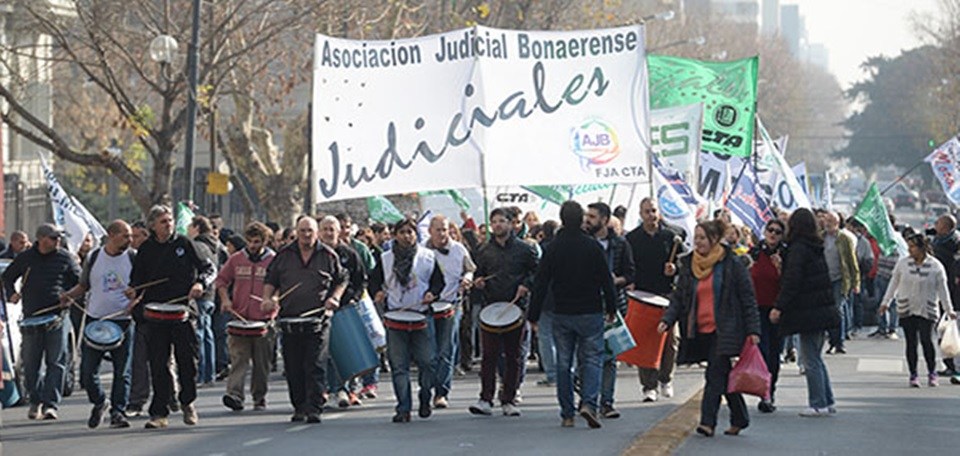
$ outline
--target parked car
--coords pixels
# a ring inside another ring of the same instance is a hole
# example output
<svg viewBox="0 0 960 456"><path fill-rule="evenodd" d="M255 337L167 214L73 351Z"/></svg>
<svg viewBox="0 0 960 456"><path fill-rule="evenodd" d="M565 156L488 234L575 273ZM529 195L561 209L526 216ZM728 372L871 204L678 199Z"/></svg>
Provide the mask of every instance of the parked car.
<svg viewBox="0 0 960 456"><path fill-rule="evenodd" d="M938 204L945 205L949 206L951 203L947 196L940 190L930 190L922 192L922 197L923 201L927 204Z"/></svg>
<svg viewBox="0 0 960 456"><path fill-rule="evenodd" d="M921 205L919 197L913 192L900 192L893 196L894 204L896 208L907 208L920 209Z"/></svg>

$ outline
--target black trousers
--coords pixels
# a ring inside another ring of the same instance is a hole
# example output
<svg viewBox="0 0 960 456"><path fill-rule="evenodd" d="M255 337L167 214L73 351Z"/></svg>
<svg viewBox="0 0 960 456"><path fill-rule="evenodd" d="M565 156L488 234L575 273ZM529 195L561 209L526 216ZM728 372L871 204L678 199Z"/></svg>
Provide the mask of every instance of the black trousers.
<svg viewBox="0 0 960 456"><path fill-rule="evenodd" d="M782 346L783 338L780 334L779 324L774 324L770 322L769 317L772 307L760 307L761 338L759 346L765 362L771 375L770 398L773 401L780 370L780 355L782 351Z"/></svg>
<svg viewBox="0 0 960 456"><path fill-rule="evenodd" d="M705 344L708 348L709 357L705 375L706 382L701 403L701 415L700 424L712 427L717 426L717 419L721 400L721 396L725 397L730 411L730 422L732 426L743 428L747 427L749 423L748 411L741 393L726 394L729 374L732 368L730 356L717 354L716 333L709 334L698 334L697 338L705 338Z"/></svg>
<svg viewBox="0 0 960 456"><path fill-rule="evenodd" d="M329 333L330 325L329 320L325 320L318 332L284 332L282 336L282 352L290 400L297 414L321 414L324 403L322 394L324 390L326 377L325 367L329 356Z"/></svg>
<svg viewBox="0 0 960 456"><path fill-rule="evenodd" d="M899 319L906 338L906 356L910 373L913 376L917 375L918 359L917 349L918 343L921 345L929 373L935 372L936 368L936 352L933 342L933 327L935 322L919 316L910 316Z"/></svg>
<svg viewBox="0 0 960 456"><path fill-rule="evenodd" d="M169 406L172 400L173 380L168 366L172 348L177 367L178 381L180 386L179 401L183 406L193 403L197 396L197 388L196 384L199 343L194 321L190 320L185 322L157 322L147 321L142 325L146 332L147 347L153 391L153 397L149 411L151 417L167 417L170 411Z"/></svg>

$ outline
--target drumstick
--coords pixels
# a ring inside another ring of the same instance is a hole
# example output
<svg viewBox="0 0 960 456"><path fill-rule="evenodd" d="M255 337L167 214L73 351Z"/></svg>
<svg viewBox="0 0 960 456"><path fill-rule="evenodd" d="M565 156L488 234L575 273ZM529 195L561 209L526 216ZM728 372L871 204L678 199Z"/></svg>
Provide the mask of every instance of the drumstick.
<svg viewBox="0 0 960 456"><path fill-rule="evenodd" d="M168 278L163 278L161 279L160 279L149 282L133 287L134 290L139 290L147 288L156 285L166 282L170 279Z"/></svg>
<svg viewBox="0 0 960 456"><path fill-rule="evenodd" d="M299 282L289 288L279 296L277 300L281 301L300 286L302 285L302 282Z"/></svg>
<svg viewBox="0 0 960 456"><path fill-rule="evenodd" d="M505 313L511 307L507 306L503 306L505 307L499 312L498 311L497 317L498 319L503 317ZM521 296L517 295L514 299L514 300L510 302L510 304L514 304L519 300Z"/></svg>
<svg viewBox="0 0 960 456"><path fill-rule="evenodd" d="M31 270L31 268L27 267L21 279L21 285L20 290L23 291L27 282L28 277Z"/></svg>
<svg viewBox="0 0 960 456"><path fill-rule="evenodd" d="M300 316L302 318L308 317L326 310L325 307L320 307L307 311L303 312Z"/></svg>
<svg viewBox="0 0 960 456"><path fill-rule="evenodd" d="M164 303L166 304L172 304L187 300L190 298L189 294L166 302Z"/></svg>
<svg viewBox="0 0 960 456"><path fill-rule="evenodd" d="M230 309L230 312L237 317L242 321L245 323L248 323L249 321L233 309Z"/></svg>
<svg viewBox="0 0 960 456"><path fill-rule="evenodd" d="M127 313L127 309L124 309L105 316L98 319L98 321L108 320L125 314Z"/></svg>
<svg viewBox="0 0 960 456"><path fill-rule="evenodd" d="M61 304L58 303L58 304L44 308L38 310L32 313L31 316L34 316L46 313L55 310L62 308Z"/></svg>
<svg viewBox="0 0 960 456"><path fill-rule="evenodd" d="M679 246L682 241L682 240L679 236L675 236L673 245L671 253L669 259L668 263L674 263L677 251Z"/></svg>
<svg viewBox="0 0 960 456"><path fill-rule="evenodd" d="M491 274L491 275L475 278L473 282L475 283L478 281L482 280L484 281L489 280L497 276L497 274Z"/></svg>
<svg viewBox="0 0 960 456"><path fill-rule="evenodd" d="M252 294L248 297L251 299L261 302L263 301L263 298L255 295L252 295Z"/></svg>

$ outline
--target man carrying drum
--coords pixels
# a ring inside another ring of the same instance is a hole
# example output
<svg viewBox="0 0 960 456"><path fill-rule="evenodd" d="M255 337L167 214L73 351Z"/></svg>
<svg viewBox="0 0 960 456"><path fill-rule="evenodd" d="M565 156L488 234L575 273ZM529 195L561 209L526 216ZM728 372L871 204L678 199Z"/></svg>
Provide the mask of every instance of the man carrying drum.
<svg viewBox="0 0 960 456"><path fill-rule="evenodd" d="M268 268L264 285L262 310L270 313L279 308L278 324L283 335L282 351L290 400L294 408L292 422L320 423L324 399L325 368L329 357L330 318L327 314L337 309L347 286L347 272L339 263L339 259L335 251L319 242L317 221L312 217L301 215L297 221L296 232L297 239L280 250Z"/></svg>
<svg viewBox="0 0 960 456"><path fill-rule="evenodd" d="M450 238L449 231L449 222L445 216L437 215L431 219L429 227L429 238L425 244L427 248L432 250L443 274L445 284L437 302L433 303L435 335L434 339L436 355L434 388L435 392L434 407L439 409L448 407L447 398L451 389L456 356L459 348L459 324L462 313L460 301L461 293L467 290L472 284L474 271L476 267L464 245Z"/></svg>
<svg viewBox="0 0 960 456"><path fill-rule="evenodd" d="M495 208L489 216L494 237L481 247L476 258L478 276L473 285L483 293L485 307L493 305L503 306L505 310L494 312L494 318L516 313L512 306L525 307L525 300L531 288L538 261L536 249L516 237L513 231L513 213L503 208ZM483 321L485 313L481 310L481 344L482 348L480 400L474 405L470 406L469 411L477 415L491 415L498 363L501 357L505 357L504 377L500 400L504 415L519 416L520 411L515 402L522 364L526 362L521 353L521 345L526 325L521 321L520 325L498 321ZM499 332L486 330L494 326L511 329ZM519 318L523 319L522 312Z"/></svg>
<svg viewBox="0 0 960 456"><path fill-rule="evenodd" d="M266 246L267 241L273 238L273 232L263 223L254 222L247 225L244 230L245 248L233 254L222 267L215 282L221 301L222 313L238 316L233 321L241 327L246 326L261 328L263 335L233 335L228 333L228 348L231 359L225 394L222 399L224 405L234 411L244 410L244 382L247 371L252 359L253 370L250 390L255 411L266 409L266 395L268 388L268 380L276 335L272 322L276 317L276 310L266 312L261 309L264 281L268 268L275 256L275 252Z"/></svg>
<svg viewBox="0 0 960 456"><path fill-rule="evenodd" d="M319 238L322 243L336 252L341 266L348 274L349 281L341 299L341 307L348 305L355 305L362 297L367 285L367 273L360 256L349 243L348 239L342 236L339 218L332 216L324 216L319 223ZM362 405L361 401L338 372L332 357L327 361L327 373L328 387L331 394L336 393L338 406L345 409L351 405Z"/></svg>
<svg viewBox="0 0 960 456"><path fill-rule="evenodd" d="M172 348L177 367L178 380L180 387L179 400L185 425L196 425L198 418L194 402L197 396L197 378L198 340L196 332L197 309L187 306L188 301L203 296L204 290L212 286L216 273L216 267L211 261L202 259L192 241L175 232L172 208L164 205L155 205L150 210L146 221L152 232L151 237L140 246L133 265L129 287L125 291L126 298L133 299L131 306L136 319L145 323L136 329L145 332L152 385L154 393L149 410L150 419L144 426L148 429L162 429L168 426L173 381L168 365Z"/></svg>
<svg viewBox="0 0 960 456"><path fill-rule="evenodd" d="M636 273L634 283L635 289L645 291L667 297L673 292L676 273L676 256L684 250L679 232L663 223L656 202L653 198L647 197L641 200L640 205L641 225L627 234L626 238L631 247L634 260ZM659 369L647 368L639 368L639 375L643 391L643 402L655 402L658 398L658 382L660 387L660 395L668 399L673 396L672 379L676 363L676 358L679 341L679 331L676 324L667 333L667 339L664 345Z"/></svg>
<svg viewBox="0 0 960 456"><path fill-rule="evenodd" d="M61 303L66 305L89 292L87 311L88 325L80 336L86 338L89 331L95 340L83 344L81 351L80 383L86 390L88 398L93 405L87 425L91 428L99 427L108 404L110 407L110 428L126 428L130 426L124 414L130 392L130 373L129 369L133 342L133 329L128 310L130 299L123 294L128 284L136 253L129 248L131 241L131 228L125 221L115 220L107 228L107 240L104 246L91 252L84 264L79 283L61 296ZM113 378L110 401L106 403L106 396L101 386L99 372L102 359L108 352L113 365ZM95 346L102 343L116 346L107 351ZM113 342L113 338L119 338L119 343ZM106 340L97 340L102 335Z"/></svg>
<svg viewBox="0 0 960 456"><path fill-rule="evenodd" d="M67 340L70 328L69 321L64 320L64 312L58 295L76 284L80 274L80 268L73 256L66 250L58 246L63 233L54 225L45 222L36 229L36 244L19 254L3 273L2 278L9 304L18 304L22 297L24 318L21 322L22 345L21 350L23 371L30 403L28 419L37 419L41 417L45 420L58 420L57 410L61 397L67 361ZM39 376L41 361L45 361L46 372L42 381ZM15 291L14 283L21 279L20 293Z"/></svg>
<svg viewBox="0 0 960 456"><path fill-rule="evenodd" d="M419 371L419 406L418 415L422 418L428 418L432 412L431 406L432 384L435 376L433 369L435 354L431 338L433 322L430 306L440 294L444 286L443 275L438 265L433 251L417 245L416 222L411 219L402 219L394 225L394 244L391 250L384 253L371 278L370 288L376 302L385 303L384 325L387 329L387 344L394 391L398 401L392 422L399 423L410 422L412 399L409 376L411 358L416 361Z"/></svg>

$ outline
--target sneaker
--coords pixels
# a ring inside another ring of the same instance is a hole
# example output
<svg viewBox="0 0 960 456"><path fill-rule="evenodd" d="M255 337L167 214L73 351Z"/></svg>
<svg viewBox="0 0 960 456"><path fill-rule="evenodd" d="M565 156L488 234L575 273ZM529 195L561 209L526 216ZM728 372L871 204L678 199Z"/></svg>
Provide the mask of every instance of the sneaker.
<svg viewBox="0 0 960 456"><path fill-rule="evenodd" d="M291 417L290 421L293 422L304 422L306 419L306 414L298 412L295 412Z"/></svg>
<svg viewBox="0 0 960 456"><path fill-rule="evenodd" d="M182 405L183 415L183 422L188 425L196 425L198 422L198 417L195 405L192 402L191 404Z"/></svg>
<svg viewBox="0 0 960 456"><path fill-rule="evenodd" d="M884 330L878 329L867 335L868 338L877 338L885 336L886 332Z"/></svg>
<svg viewBox="0 0 960 456"><path fill-rule="evenodd" d="M911 375L909 381L910 388L911 387L917 388L921 387L919 379L917 375Z"/></svg>
<svg viewBox="0 0 960 456"><path fill-rule="evenodd" d="M620 412L615 409L612 405L603 405L600 412L600 416L606 419L616 419L620 417Z"/></svg>
<svg viewBox="0 0 960 456"><path fill-rule="evenodd" d="M758 410L762 413L772 413L776 410L776 406L770 401L766 400L762 400L762 401L758 403Z"/></svg>
<svg viewBox="0 0 960 456"><path fill-rule="evenodd" d="M829 410L825 408L821 409L810 407L800 412L798 416L805 417L824 417L829 415Z"/></svg>
<svg viewBox="0 0 960 456"><path fill-rule="evenodd" d="M551 387L555 386L555 382L545 379L541 379L536 382L537 387L538 386L547 387Z"/></svg>
<svg viewBox="0 0 960 456"><path fill-rule="evenodd" d="M674 394L672 383L660 383L660 389L661 395L665 398L672 398Z"/></svg>
<svg viewBox="0 0 960 456"><path fill-rule="evenodd" d="M108 402L103 402L103 403L93 406L87 423L89 428L93 429L98 427L101 423L103 419L104 413L108 406Z"/></svg>
<svg viewBox="0 0 960 456"><path fill-rule="evenodd" d="M600 428L602 425L595 411L590 407L586 405L581 405L579 412L581 416L586 420L590 428L595 429Z"/></svg>
<svg viewBox="0 0 960 456"><path fill-rule="evenodd" d="M470 413L477 415L483 415L488 416L492 415L492 404L489 402L481 399L475 404L470 406L469 409Z"/></svg>
<svg viewBox="0 0 960 456"><path fill-rule="evenodd" d="M33 420L39 419L40 415L40 404L31 404L29 408L28 415L28 419Z"/></svg>
<svg viewBox="0 0 960 456"><path fill-rule="evenodd" d="M306 423L311 424L316 424L321 423L321 418L320 414L316 413L308 413L305 419Z"/></svg>
<svg viewBox="0 0 960 456"><path fill-rule="evenodd" d="M257 401L254 405L254 411L263 411L267 408L265 400Z"/></svg>
<svg viewBox="0 0 960 456"><path fill-rule="evenodd" d="M431 404L428 400L427 402L421 402L418 411L418 416L425 419L431 416L432 412Z"/></svg>
<svg viewBox="0 0 960 456"><path fill-rule="evenodd" d="M571 418L562 418L561 425L561 427L568 428L573 428L575 424L574 420L571 416Z"/></svg>
<svg viewBox="0 0 960 456"><path fill-rule="evenodd" d="M409 412L398 412L393 416L392 421L394 423L405 423L410 422L411 416Z"/></svg>
<svg viewBox="0 0 960 456"><path fill-rule="evenodd" d="M505 403L502 405L503 415L505 416L516 417L521 416L521 412L519 408L513 404L509 403Z"/></svg>
<svg viewBox="0 0 960 456"><path fill-rule="evenodd" d="M658 397L658 394L656 389L650 389L652 390L647 390L643 391L643 402L653 402L657 401Z"/></svg>
<svg viewBox="0 0 960 456"><path fill-rule="evenodd" d="M950 377L950 383L956 385L960 385L960 377L959 377L955 375Z"/></svg>
<svg viewBox="0 0 960 456"><path fill-rule="evenodd" d="M226 379L229 375L229 368L225 368L218 372L215 377L216 381L222 381Z"/></svg>
<svg viewBox="0 0 960 456"><path fill-rule="evenodd" d="M57 420L58 420L58 415L56 409L52 408L45 408L44 412L43 413L42 420L48 421Z"/></svg>
<svg viewBox="0 0 960 456"><path fill-rule="evenodd" d="M797 351L795 348L791 348L787 353L786 358L785 356L785 361L789 363L796 362L797 360Z"/></svg>
<svg viewBox="0 0 960 456"><path fill-rule="evenodd" d="M346 391L340 390L337 394L337 400L339 408L346 408L350 406L350 399Z"/></svg>
<svg viewBox="0 0 960 456"><path fill-rule="evenodd" d="M833 415L837 414L837 409L833 406L828 406L827 409L828 414Z"/></svg>
<svg viewBox="0 0 960 456"><path fill-rule="evenodd" d="M126 417L130 418L142 416L143 412L143 405L127 405L125 412Z"/></svg>
<svg viewBox="0 0 960 456"><path fill-rule="evenodd" d="M369 385L365 386L361 389L360 394L363 398L370 399L377 399L377 385Z"/></svg>
<svg viewBox="0 0 960 456"><path fill-rule="evenodd" d="M515 393L514 401L512 401L516 404L521 404L523 401L522 393L519 388L518 388Z"/></svg>
<svg viewBox="0 0 960 456"><path fill-rule="evenodd" d="M446 409L448 406L448 402L446 398L446 397L441 396L437 396L434 400L434 408L439 409Z"/></svg>
<svg viewBox="0 0 960 456"><path fill-rule="evenodd" d="M225 394L222 398L223 405L230 409L234 411L242 411L244 408L243 402L238 398L234 396L229 394Z"/></svg>
<svg viewBox="0 0 960 456"><path fill-rule="evenodd" d="M151 417L151 419L145 423L145 429L163 429L168 427L168 419L164 417Z"/></svg>
<svg viewBox="0 0 960 456"><path fill-rule="evenodd" d="M933 372L928 375L928 386L931 387L937 387L939 384L938 376L936 372Z"/></svg>
<svg viewBox="0 0 960 456"><path fill-rule="evenodd" d="M944 370L936 372L938 375L943 376L951 376L959 374L952 369L948 368L944 369Z"/></svg>
<svg viewBox="0 0 960 456"><path fill-rule="evenodd" d="M110 423L110 428L117 429L125 428L129 428L130 424L126 418L123 413L115 413L111 416Z"/></svg>
<svg viewBox="0 0 960 456"><path fill-rule="evenodd" d="M890 340L899 340L899 337L896 332L888 332L885 337Z"/></svg>
<svg viewBox="0 0 960 456"><path fill-rule="evenodd" d="M454 377L459 378L465 377L466 373L460 366L456 366L454 369Z"/></svg>
<svg viewBox="0 0 960 456"><path fill-rule="evenodd" d="M358 396L358 395L352 392L348 394L350 406L362 406L362 402Z"/></svg>
<svg viewBox="0 0 960 456"><path fill-rule="evenodd" d="M835 347L834 354L845 354L847 353L844 347Z"/></svg>

